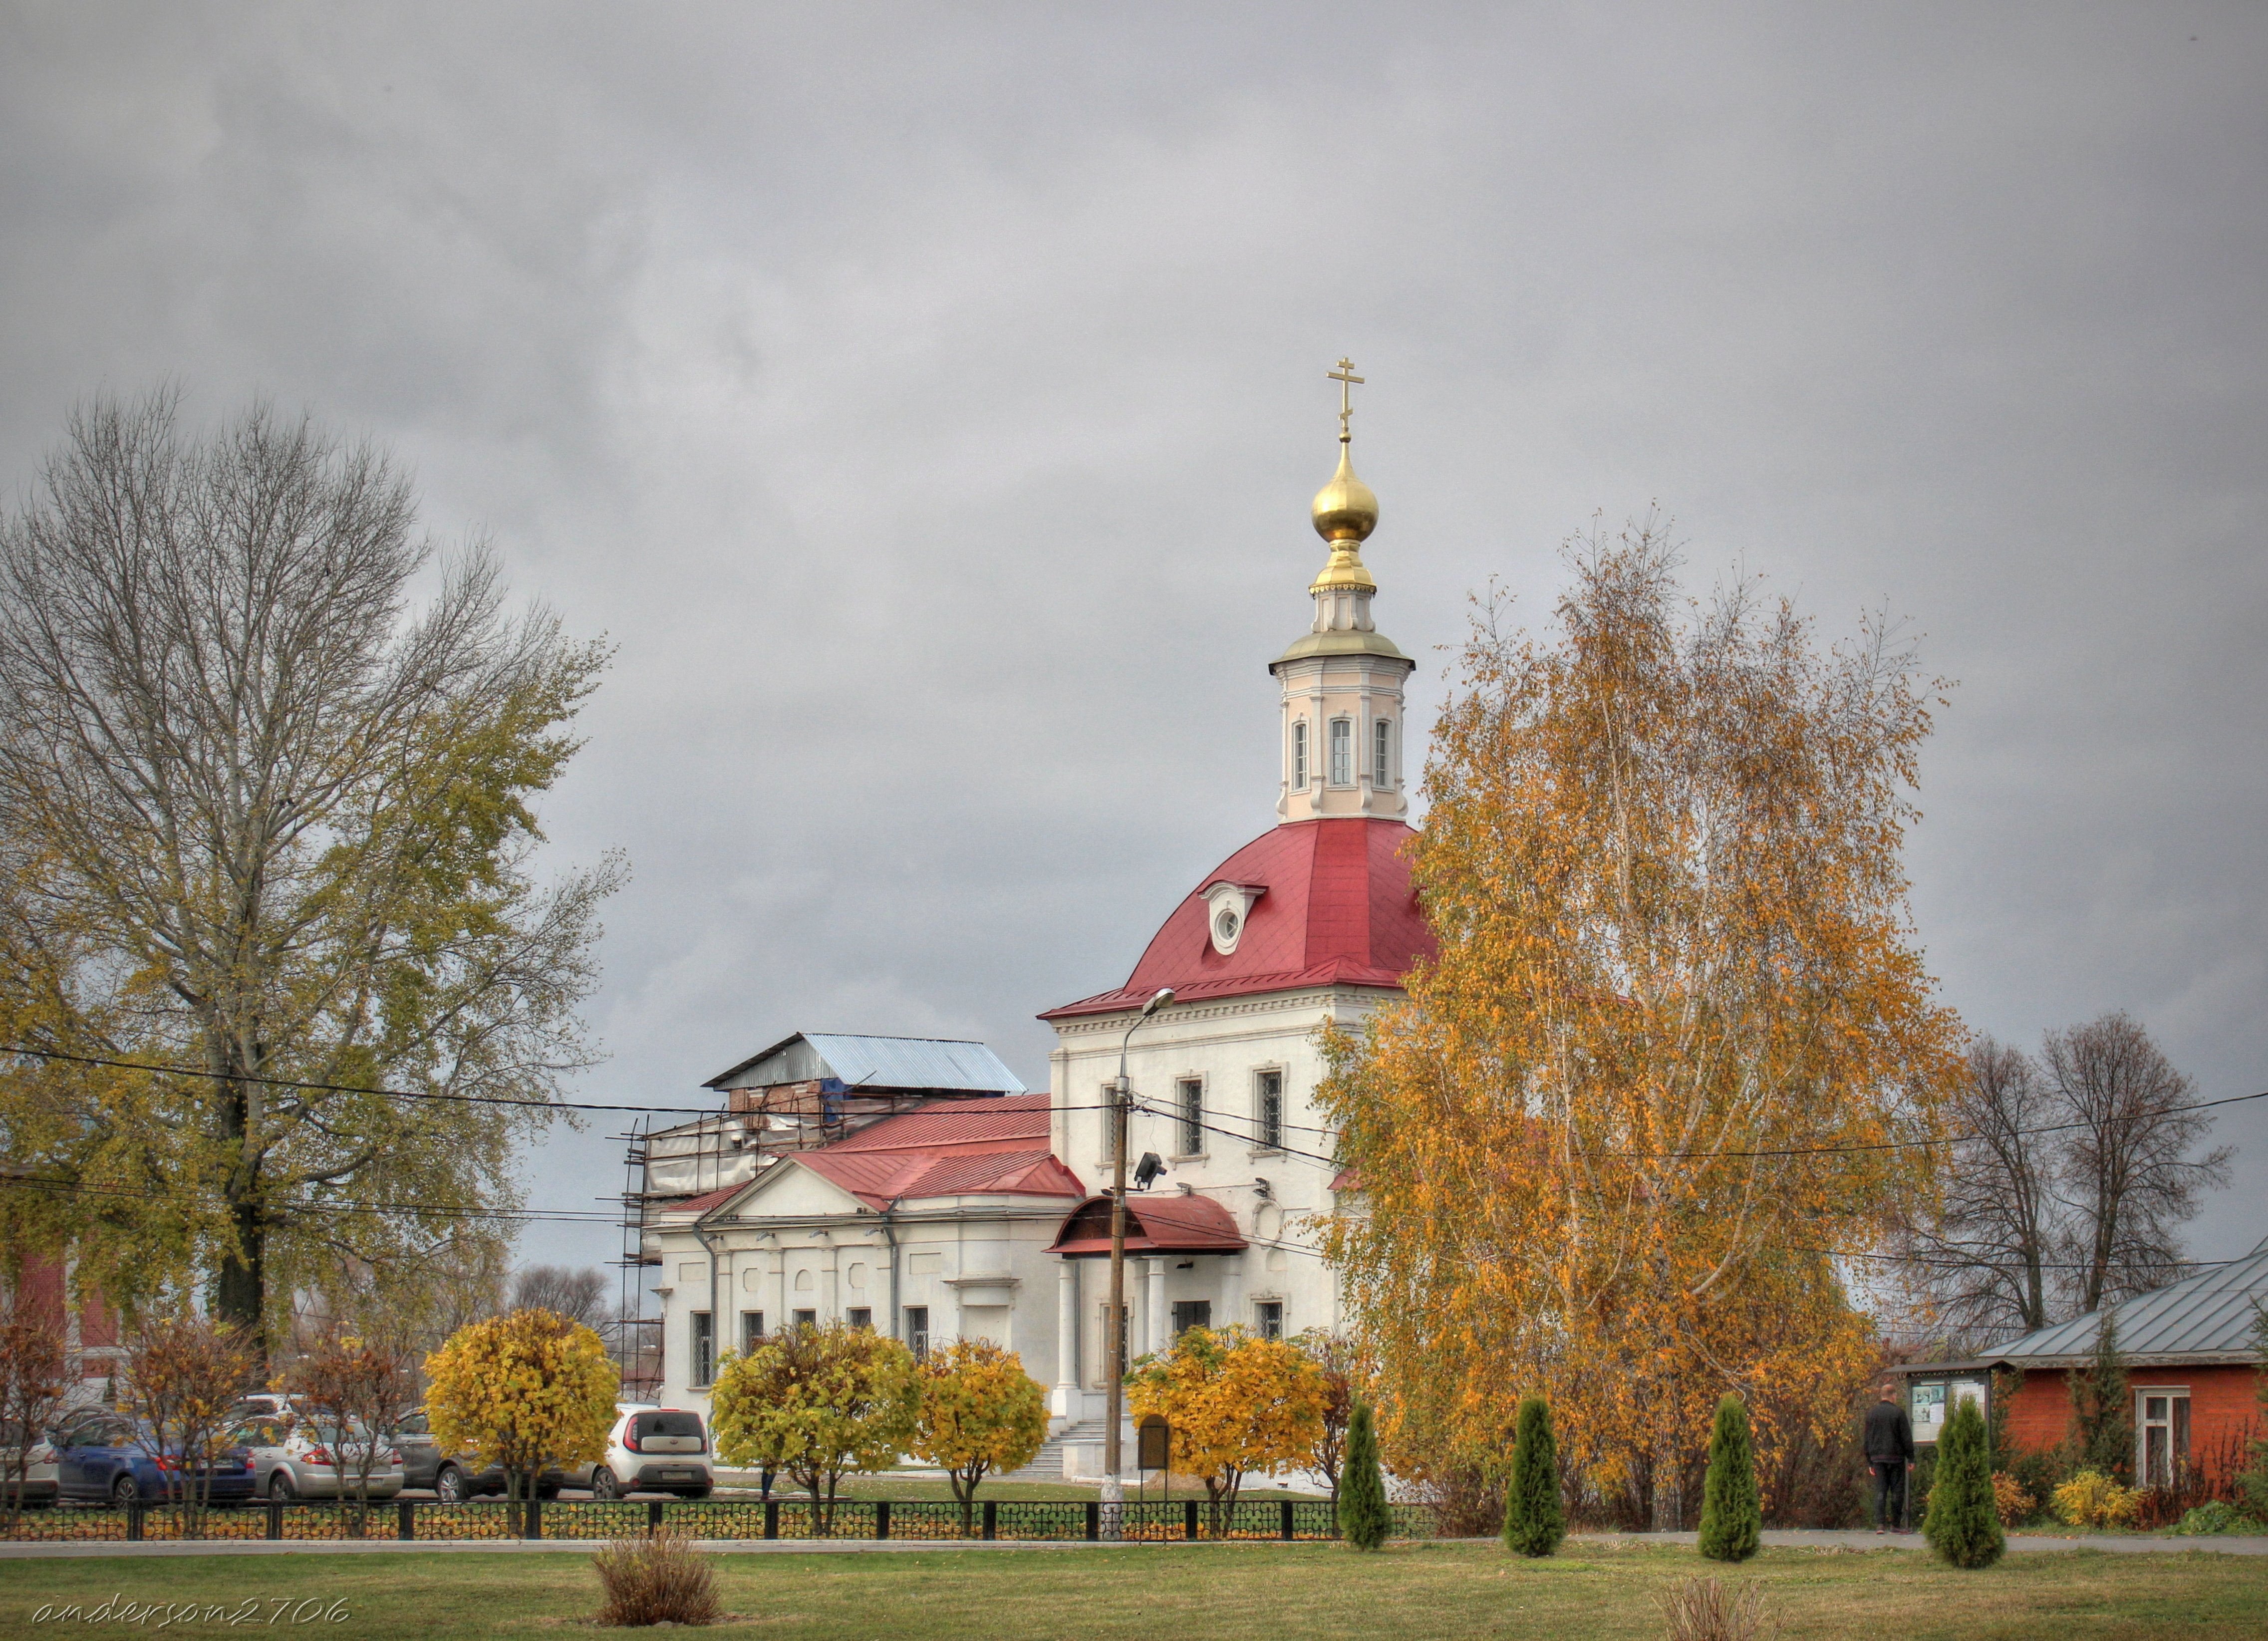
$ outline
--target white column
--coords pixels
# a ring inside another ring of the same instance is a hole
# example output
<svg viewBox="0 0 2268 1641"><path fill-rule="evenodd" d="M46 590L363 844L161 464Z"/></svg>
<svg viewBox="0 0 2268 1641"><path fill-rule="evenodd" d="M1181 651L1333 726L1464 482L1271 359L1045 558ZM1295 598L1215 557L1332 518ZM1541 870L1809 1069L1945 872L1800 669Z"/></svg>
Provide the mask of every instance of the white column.
<svg viewBox="0 0 2268 1641"><path fill-rule="evenodd" d="M815 1297L819 1309L818 1321L822 1327L842 1321L838 1253L830 1233L823 1230L814 1233L823 1261Z"/></svg>
<svg viewBox="0 0 2268 1641"><path fill-rule="evenodd" d="M1057 1378L1050 1411L1057 1417L1071 1417L1077 1404L1079 1320L1079 1261L1067 1257L1060 1260L1058 1278L1057 1358Z"/></svg>
<svg viewBox="0 0 2268 1641"><path fill-rule="evenodd" d="M1164 1350L1170 1342L1166 1286L1167 1261L1161 1258L1152 1258L1146 1261L1147 1275L1146 1305L1147 1317L1145 1349L1152 1354Z"/></svg>

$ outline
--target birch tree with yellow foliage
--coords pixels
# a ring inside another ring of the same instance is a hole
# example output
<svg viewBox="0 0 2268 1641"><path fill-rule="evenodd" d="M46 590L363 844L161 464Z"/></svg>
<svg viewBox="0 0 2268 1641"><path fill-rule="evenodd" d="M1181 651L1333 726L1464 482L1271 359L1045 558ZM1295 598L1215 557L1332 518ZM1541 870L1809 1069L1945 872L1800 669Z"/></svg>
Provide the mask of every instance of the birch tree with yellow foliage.
<svg viewBox="0 0 2268 1641"><path fill-rule="evenodd" d="M1440 1483L1500 1465L1522 1393L1551 1400L1568 1468L1610 1512L1659 1530L1683 1526L1719 1395L1745 1389L1778 1413L1756 1432L1764 1451L1847 1417L1846 1392L1868 1371L1872 1336L1845 1284L1932 1180L1926 1146L1959 1071L1960 1024L1937 1000L1913 938L1901 856L1933 693L1881 623L1826 650L1792 607L1739 581L1690 600L1664 530L1652 522L1570 543L1572 580L1543 637L1504 631L1499 603L1482 604L1425 776L1431 812L1412 860L1440 953L1410 974L1406 998L1330 1045L1335 1068L1320 1092L1365 1207L1327 1224L1327 1247L1378 1366L1388 1445L1404 1473Z"/></svg>

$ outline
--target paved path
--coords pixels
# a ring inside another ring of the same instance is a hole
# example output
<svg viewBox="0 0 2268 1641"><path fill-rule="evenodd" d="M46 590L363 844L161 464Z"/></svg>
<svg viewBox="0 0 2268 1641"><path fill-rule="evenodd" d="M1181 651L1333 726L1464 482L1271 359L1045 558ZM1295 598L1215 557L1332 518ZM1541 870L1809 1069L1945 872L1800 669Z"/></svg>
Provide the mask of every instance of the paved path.
<svg viewBox="0 0 2268 1641"><path fill-rule="evenodd" d="M227 1541L126 1542L0 1543L0 1560L37 1558L383 1554L405 1552L451 1554L586 1554L604 1547L605 1540L422 1541L410 1545L386 1538L358 1541ZM952 1541L837 1539L819 1541L784 1540L700 1541L700 1549L731 1554L904 1554L932 1552L1043 1551L1076 1552L1126 1547L1073 1541ZM2242 1556L2268 1556L2268 1536L2226 1535L2189 1537L2011 1534L2007 1542L2011 1553L2052 1553L2087 1549L2115 1554L2176 1554L2192 1551ZM1768 1530L1762 1535L1767 1546L1855 1551L1926 1552L1926 1545L1918 1534L1878 1535L1869 1532ZM1694 1544L1696 1533L1655 1534L1579 1533L1569 1535L1572 1543L1637 1547L1650 1544ZM1270 1540L1241 1542L1244 1549L1263 1550ZM1219 1549L1240 1547L1212 1543L1181 1546Z"/></svg>

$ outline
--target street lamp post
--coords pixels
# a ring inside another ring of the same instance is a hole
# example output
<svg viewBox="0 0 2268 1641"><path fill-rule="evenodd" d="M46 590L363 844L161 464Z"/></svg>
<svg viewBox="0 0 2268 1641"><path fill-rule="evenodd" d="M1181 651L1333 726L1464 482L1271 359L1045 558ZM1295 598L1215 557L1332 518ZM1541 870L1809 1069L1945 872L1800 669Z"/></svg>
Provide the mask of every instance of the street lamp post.
<svg viewBox="0 0 2268 1641"><path fill-rule="evenodd" d="M1106 1398L1105 1473L1101 1498L1110 1508L1113 1529L1123 1501L1121 1420L1124 1351L1124 1252L1126 1207L1126 1159L1129 1143L1128 1122L1130 1088L1127 1070L1128 1046L1135 1031L1175 996L1171 989L1160 989L1144 1005L1122 1038L1119 1071L1112 1086L1113 1164L1109 1295L1106 1332Z"/></svg>

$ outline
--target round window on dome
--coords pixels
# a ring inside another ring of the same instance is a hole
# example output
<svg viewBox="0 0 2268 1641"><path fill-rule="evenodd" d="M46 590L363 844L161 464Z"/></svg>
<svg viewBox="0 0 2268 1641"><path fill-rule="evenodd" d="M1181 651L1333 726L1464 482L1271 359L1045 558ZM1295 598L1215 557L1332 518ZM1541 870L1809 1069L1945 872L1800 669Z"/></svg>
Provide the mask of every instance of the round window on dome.
<svg viewBox="0 0 2268 1641"><path fill-rule="evenodd" d="M1241 924L1240 914L1233 908L1223 908L1216 916L1214 924L1218 943L1224 946L1232 946L1235 942Z"/></svg>

